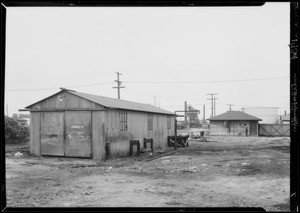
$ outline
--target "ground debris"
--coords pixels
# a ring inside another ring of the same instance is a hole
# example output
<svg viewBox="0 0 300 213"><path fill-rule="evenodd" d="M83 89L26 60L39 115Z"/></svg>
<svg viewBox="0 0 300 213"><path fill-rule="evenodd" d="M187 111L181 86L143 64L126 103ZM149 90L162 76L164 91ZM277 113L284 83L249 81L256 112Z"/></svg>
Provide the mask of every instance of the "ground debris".
<svg viewBox="0 0 300 213"><path fill-rule="evenodd" d="M80 194L85 195L91 195L93 193L91 192L84 192L83 194L83 192Z"/></svg>
<svg viewBox="0 0 300 213"><path fill-rule="evenodd" d="M73 168L77 168L88 167L102 167L105 165L101 164L77 164L76 165L72 165L69 167Z"/></svg>
<svg viewBox="0 0 300 213"><path fill-rule="evenodd" d="M195 166L191 166L187 168L186 168L180 171L185 172L190 172L194 173L198 171L196 169L198 168Z"/></svg>
<svg viewBox="0 0 300 213"><path fill-rule="evenodd" d="M19 157L23 156L23 153L19 152L18 152L14 154L15 157Z"/></svg>
<svg viewBox="0 0 300 213"><path fill-rule="evenodd" d="M172 151L170 152L156 156L151 158L147 159L147 161L151 161L155 159L169 155L176 153L176 151Z"/></svg>

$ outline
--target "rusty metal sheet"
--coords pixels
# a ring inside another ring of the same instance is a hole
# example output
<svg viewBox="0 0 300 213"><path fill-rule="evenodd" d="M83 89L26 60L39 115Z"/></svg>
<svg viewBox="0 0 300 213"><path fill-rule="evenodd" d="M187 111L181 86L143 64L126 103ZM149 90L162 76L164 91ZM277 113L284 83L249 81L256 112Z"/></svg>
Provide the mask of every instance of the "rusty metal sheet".
<svg viewBox="0 0 300 213"><path fill-rule="evenodd" d="M65 121L66 141L65 139L66 145L66 150L65 155L69 157L85 157L90 158L92 157L91 138L91 112L83 111L66 111L65 114Z"/></svg>
<svg viewBox="0 0 300 213"><path fill-rule="evenodd" d="M64 116L63 112L43 112L41 115L41 155L46 155L63 156L64 154L64 122L63 118Z"/></svg>

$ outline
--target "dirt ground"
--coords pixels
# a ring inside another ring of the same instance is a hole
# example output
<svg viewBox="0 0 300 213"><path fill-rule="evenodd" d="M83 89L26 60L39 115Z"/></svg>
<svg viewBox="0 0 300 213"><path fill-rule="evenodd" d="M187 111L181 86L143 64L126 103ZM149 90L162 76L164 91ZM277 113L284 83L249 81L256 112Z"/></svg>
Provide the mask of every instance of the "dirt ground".
<svg viewBox="0 0 300 213"><path fill-rule="evenodd" d="M65 158L55 157L37 157L30 154L26 145L6 147L6 180L7 206L16 207L262 207L268 211L289 211L290 159L290 138L244 137L210 137L207 142L190 141L187 148L179 148L174 152L173 147L163 151L157 150L153 153L147 151L138 156L107 160L102 162L88 159ZM18 157L14 154L18 152L23 153Z"/></svg>

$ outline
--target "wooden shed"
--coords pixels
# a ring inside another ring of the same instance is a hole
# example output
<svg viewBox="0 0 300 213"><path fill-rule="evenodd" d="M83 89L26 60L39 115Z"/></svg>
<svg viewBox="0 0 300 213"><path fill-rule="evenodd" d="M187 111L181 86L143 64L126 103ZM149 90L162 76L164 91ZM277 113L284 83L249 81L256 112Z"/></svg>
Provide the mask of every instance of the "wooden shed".
<svg viewBox="0 0 300 213"><path fill-rule="evenodd" d="M144 138L152 138L154 150L159 147L163 149L167 146L167 136L174 135L174 127L175 115L173 113L151 105L100 96L77 92L72 90L63 89L53 95L24 108L30 112L30 150L32 154L41 155L90 158L97 159L105 159L106 154L105 147L109 143L110 151L110 155L115 157L128 156L130 152L130 140L139 140L142 146Z"/></svg>
<svg viewBox="0 0 300 213"><path fill-rule="evenodd" d="M246 134L246 126L248 130L248 135L253 136L258 136L258 121L261 121L262 119L253 116L240 111L227 111L227 112L208 119L206 119L210 121L210 135L213 136L222 135L241 136L245 136Z"/></svg>

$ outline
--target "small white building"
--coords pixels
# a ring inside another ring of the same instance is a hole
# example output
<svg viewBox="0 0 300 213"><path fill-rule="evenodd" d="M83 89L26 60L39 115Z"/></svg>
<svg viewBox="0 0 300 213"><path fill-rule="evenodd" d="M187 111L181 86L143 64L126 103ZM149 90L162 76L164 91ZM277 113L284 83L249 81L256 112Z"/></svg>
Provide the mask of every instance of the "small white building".
<svg viewBox="0 0 300 213"><path fill-rule="evenodd" d="M22 126L26 126L24 127L29 126L29 120L31 119L20 118L18 120L17 118L18 125Z"/></svg>
<svg viewBox="0 0 300 213"><path fill-rule="evenodd" d="M280 118L280 124L290 124L290 115L289 114L287 115L281 115Z"/></svg>

